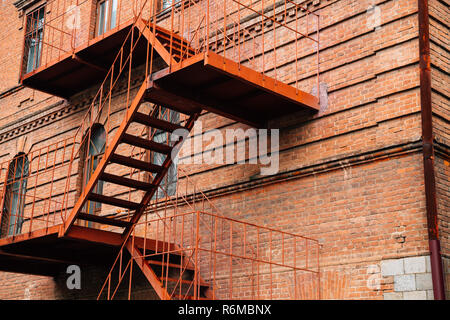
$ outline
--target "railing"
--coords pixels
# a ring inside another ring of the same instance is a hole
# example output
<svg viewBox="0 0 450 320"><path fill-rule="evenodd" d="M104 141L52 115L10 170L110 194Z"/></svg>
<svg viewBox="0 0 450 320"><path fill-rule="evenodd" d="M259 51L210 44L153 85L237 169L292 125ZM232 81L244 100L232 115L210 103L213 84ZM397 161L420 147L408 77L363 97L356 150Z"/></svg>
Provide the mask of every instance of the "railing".
<svg viewBox="0 0 450 320"><path fill-rule="evenodd" d="M198 53L214 52L226 58L251 68L278 81L290 84L299 89L299 78L304 75L319 77L320 21L318 14L298 4L293 0L263 0L259 1L241 0L178 0L165 9L161 9L161 2L156 0L108 0L109 6L116 8L115 13L109 15L109 26L103 34L99 35L100 11L91 1L81 0L54 0L47 2L43 24L39 14L29 13L25 43L33 42L40 52L38 60L33 69L39 67L43 68L71 55L76 48L87 46L94 39L105 37L115 32L125 24L130 24L140 17L145 20L149 28L155 31L157 25L165 28L171 32L168 51L172 59L171 65L189 58L188 47L182 43L181 48L182 52L181 56L174 52L175 37L180 36ZM153 65L153 54L149 53L145 62L150 70ZM24 48L24 62L27 63L27 55L30 54L29 48Z"/></svg>
<svg viewBox="0 0 450 320"><path fill-rule="evenodd" d="M171 6L170 15L160 25L185 38L197 52L214 52L225 58L236 62L239 66L244 65L263 74L271 77L278 81L292 85L299 89L299 79L306 74L316 76L317 84L319 80L320 19L318 14L290 0L275 1L263 0L259 1L239 0L203 0L201 1L180 1ZM189 58L185 54L181 60ZM289 64L288 68L280 67Z"/></svg>
<svg viewBox="0 0 450 320"><path fill-rule="evenodd" d="M284 62L277 60L276 50L281 41L277 43L277 32L284 28L283 42L296 48L295 62L296 72L293 80L284 80L298 85L299 73L304 70L300 68L298 54L301 41L317 43L317 57L318 55L318 40L311 39L309 23L304 26L307 31L306 35L299 31L300 23L297 16L287 23L288 12L294 10L297 15L302 9L288 0L282 5L273 3L272 10L267 11L267 3L263 2L261 12L273 12L275 18L282 14L283 19L277 18L270 19L264 14L255 13L256 8L250 5L244 5L235 0L225 0L220 3L220 10L212 10L214 4L218 7L218 2L188 0L177 2L163 11L157 11L156 2L146 1L142 3L142 9L136 17L136 26L145 16L149 17L145 24L146 28L156 33L156 25L164 27L171 31L169 42L169 52L173 57L174 35L183 35L189 46L194 48L195 54L214 51L229 59L233 59L243 64L252 64L256 70L268 75L273 75L278 78L277 65ZM156 56L151 41L147 42L147 52L145 64L140 68L133 68L134 50L143 37L143 30L138 28L132 28L129 32L112 65L107 75L93 99L89 109L75 135L75 140L79 146L89 145L92 133L92 127L97 124L101 124L105 128L106 134L105 150L111 145L118 122L114 117L119 110L126 110L126 115L140 86L132 82L137 79L142 79L138 84L143 84L149 75L156 71L154 61ZM170 59L180 65L189 57L186 53L189 48L181 41L181 57ZM262 31L259 36L241 37L241 33L245 35L249 34L248 28L256 28L260 24ZM315 50L310 46L302 46L302 53L307 54ZM307 22L311 16L319 17L305 9L304 13ZM82 151L80 147L75 153L75 158L83 158ZM272 23L273 27L269 30L264 29L264 23ZM226 39L230 38L232 33L235 41L227 45ZM124 98L122 100L116 97L119 91ZM168 67L176 67L170 62ZM240 22L247 16L246 22ZM295 23L295 30L290 26ZM119 89L122 84L126 89ZM292 58L289 54L286 58ZM272 42L272 46L267 45ZM257 63L260 67L256 68Z"/></svg>
<svg viewBox="0 0 450 320"><path fill-rule="evenodd" d="M168 299L202 299L202 286L209 286L209 298L214 299L318 299L320 283L319 244L317 240L223 216L209 199L192 184L189 177L180 170L181 174L179 180L184 185L177 189L176 195L153 202L148 209L148 214L135 225L125 241L98 295L98 299L138 299L148 297L150 293L149 286L136 288L132 283L137 275L135 269L146 260L154 260L157 256L162 263L159 267L162 288L166 290ZM140 253L135 252L131 255L127 253L127 243L132 246L138 242L144 244ZM148 241L154 243L157 249L148 253L145 246ZM175 266L174 255L182 256L181 261ZM188 266L194 269L193 273L188 274ZM303 279L309 279L307 286L302 283ZM166 193L161 188L160 193ZM194 193L187 192L194 189Z"/></svg>
<svg viewBox="0 0 450 320"><path fill-rule="evenodd" d="M26 32L24 44L24 54L22 66L23 74L30 73L39 68L44 68L72 54L76 48L87 44L93 39L99 39L119 30L124 24L133 23L133 19L140 13L143 0L106 0L104 7L105 12L104 19L100 19L100 1L80 0L49 0L42 6L28 13L25 26ZM34 59L29 59L31 54ZM29 61L33 61L30 66Z"/></svg>
<svg viewBox="0 0 450 320"><path fill-rule="evenodd" d="M93 155L89 147L91 143L91 136L87 133L81 141L76 141L77 136L64 139L32 151L27 154L22 153L10 160L0 163L0 222L2 227L0 233L1 238L19 235L49 228L64 223L79 197L81 196L88 179L94 170L93 163L98 164L104 154L103 152ZM112 194L119 198L131 201L139 199L141 191L137 189L106 183L102 183L100 192L98 183L93 191L97 193ZM106 205L100 205L88 200L84 208L84 212L109 217L114 216L129 221L131 212ZM165 160L162 155L154 153L142 148L125 145L119 145L116 152L138 160L144 160L148 157L152 157L156 161L161 163ZM163 143L170 145L176 142L170 140L169 134L160 132L140 125L130 126L128 131L136 135L153 141L156 137ZM140 111L166 121L178 122L180 117L177 112L152 104L141 105ZM107 170L116 175L132 178L133 180L147 182L153 179L152 173L136 169L126 169L118 165L110 165ZM119 107L115 112L119 120L126 110ZM82 224L94 228L102 227L95 224ZM163 186L169 186L169 181L163 181ZM120 228L111 228L110 231L120 231ZM161 198L161 190L154 198Z"/></svg>
<svg viewBox="0 0 450 320"><path fill-rule="evenodd" d="M45 228L62 223L67 210L73 204L75 196L74 190L66 190L67 177L77 173L68 169L74 163L73 154L75 147L73 136L33 151L27 154L22 153L10 160L0 164L0 200L1 208L0 217L2 227L0 237L14 236L22 233L26 233Z"/></svg>
<svg viewBox="0 0 450 320"><path fill-rule="evenodd" d="M11 187L19 180L25 180L29 183L19 194L25 199L17 211L23 217L19 222L28 223L30 232L36 225L31 222L36 217L46 216L48 221L64 221L77 199L85 192L82 186L88 171L89 148L94 128L101 125L105 131L104 151L110 147L119 124L126 116L140 85L145 86L145 79L156 70L154 46L147 42L147 54L142 66L137 68L133 66L134 51L139 41L145 38L140 27L143 20L145 27L156 32L156 25L170 30L169 52L174 61L169 63L169 67L180 67L189 57L190 48L197 54L215 53L281 81L299 87L300 75L316 75L318 80L319 34L319 16L290 0L271 2L264 0L255 2L231 0L189 0L177 1L164 10L160 10L157 1L147 0L129 2L117 0L117 22L111 33L131 19L134 23L117 54L115 59L92 101L74 136L49 147L44 147L27 155L30 162L30 174L25 176L8 174L14 160L1 164L0 180L2 207L2 223L6 223L13 208L8 209L7 196ZM78 26L92 25L93 9L91 1L50 0L46 4L44 26L40 22L39 14L29 16L28 22L32 27L28 34L39 44L41 69L62 57L61 53L71 53L79 45L89 43L93 30L80 30ZM125 149L119 147L118 152L136 158L147 156L145 150ZM102 215L120 215L124 213L107 206L102 206ZM173 51L176 37L184 37L178 58ZM139 191L127 189L118 192L128 199L138 196ZM151 139L156 132L145 133L141 127L129 127L136 133ZM129 176L140 175L140 181L148 181L148 176L138 172L129 172ZM286 47L289 54L277 54L279 47ZM149 106L148 113L155 112L160 106ZM42 165L39 157L48 158L50 162ZM43 38L36 36L43 27ZM97 161L101 160L103 153L96 154ZM44 205L44 199L55 205ZM316 63L312 62L314 54L318 57ZM59 148L64 150L63 156L58 154ZM52 216L57 212L60 216L59 220ZM59 52L56 56L51 52ZM106 186L104 192L108 193Z"/></svg>

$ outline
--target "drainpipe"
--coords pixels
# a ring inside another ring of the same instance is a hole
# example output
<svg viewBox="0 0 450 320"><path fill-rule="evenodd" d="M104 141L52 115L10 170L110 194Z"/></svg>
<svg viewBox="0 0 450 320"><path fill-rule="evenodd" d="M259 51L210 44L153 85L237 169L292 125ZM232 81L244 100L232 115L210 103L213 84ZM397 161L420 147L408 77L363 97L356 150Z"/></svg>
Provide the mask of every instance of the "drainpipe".
<svg viewBox="0 0 450 320"><path fill-rule="evenodd" d="M431 86L430 45L429 22L429 13L428 0L418 0L419 31L420 69L420 88L421 104L422 126L423 160L424 158L424 176L426 200L426 204L427 224L431 262L434 297L435 300L445 300L444 280L440 247L437 209L435 176L434 169L434 153L432 121Z"/></svg>

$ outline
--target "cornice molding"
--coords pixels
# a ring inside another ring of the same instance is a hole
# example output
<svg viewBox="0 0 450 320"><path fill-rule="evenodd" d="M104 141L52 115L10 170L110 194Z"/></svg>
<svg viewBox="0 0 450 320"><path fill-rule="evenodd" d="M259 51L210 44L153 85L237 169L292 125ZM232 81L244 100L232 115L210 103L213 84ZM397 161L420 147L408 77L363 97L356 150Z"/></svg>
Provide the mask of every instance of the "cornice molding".
<svg viewBox="0 0 450 320"><path fill-rule="evenodd" d="M44 116L40 116L33 120L25 122L11 129L0 132L0 144L13 139L19 136L35 130L46 125L50 122L67 115L72 114L80 110L84 109L87 103L81 103L74 105L69 104L65 104L61 101L54 104L56 106L63 104L63 107L55 111L50 112Z"/></svg>
<svg viewBox="0 0 450 320"><path fill-rule="evenodd" d="M3 132L0 128L0 143L3 143L19 136L38 129L46 125L51 121L57 120L63 117L68 116L77 112L85 110L91 105L93 97L98 89L94 89L85 91L67 103L62 100L50 106L50 110L59 105L63 105L60 109L50 112L42 116L42 112L37 112L35 119L30 120L30 118L17 121L12 129L11 126L5 126ZM127 89L127 82L123 82L118 84L113 93L113 97L123 94ZM144 78L143 76L136 76L131 82L131 88L136 89L140 83L141 84Z"/></svg>
<svg viewBox="0 0 450 320"><path fill-rule="evenodd" d="M317 175L343 169L381 161L387 161L418 153L422 151L422 145L421 140L417 140L401 144L397 144L361 153L356 153L318 162L314 164L302 167L289 171L281 172L272 176L260 177L256 179L239 182L210 189L200 190L206 197L210 199L218 198L232 194L279 183ZM195 195L191 194L187 194L177 200L174 198L172 203L186 201L191 202L196 200ZM146 214L150 213L163 207L170 208L165 201L160 201L151 209L147 209ZM194 175L189 174L190 178ZM121 217L120 215L115 217Z"/></svg>
<svg viewBox="0 0 450 320"><path fill-rule="evenodd" d="M13 4L19 11L24 10L29 7L43 0L18 0L13 3Z"/></svg>

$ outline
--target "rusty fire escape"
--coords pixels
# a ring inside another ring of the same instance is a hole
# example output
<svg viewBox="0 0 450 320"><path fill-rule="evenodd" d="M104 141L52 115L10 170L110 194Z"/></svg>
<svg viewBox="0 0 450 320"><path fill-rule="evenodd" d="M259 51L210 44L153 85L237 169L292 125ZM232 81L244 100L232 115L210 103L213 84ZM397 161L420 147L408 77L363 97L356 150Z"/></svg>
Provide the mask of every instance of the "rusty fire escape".
<svg viewBox="0 0 450 320"><path fill-rule="evenodd" d="M302 86L310 88L318 86L319 16L291 0L280 1L196 0L179 1L163 8L151 0L133 1L105 1L115 8L109 14L110 28L100 35L93 36L81 26L88 23L85 12L97 12L91 2L54 0L27 16L23 64L29 64L30 43L39 54L31 69L23 72L22 82L24 86L69 99L94 86L98 89L75 134L49 141L48 145L17 156L1 165L1 208L0 270L53 276L70 264L114 262L98 297L113 299L123 286L128 286L128 298L132 298L133 265L137 266L160 299L253 298L318 298L319 247L316 240L227 218L190 182L189 175L179 168L179 186L174 194L167 194L169 172L182 141L181 133L189 133L202 112L207 111L258 128L264 128L270 119L298 112L313 113L319 109L318 98L301 90ZM103 144L97 154L90 154L90 145L96 143L98 126L103 128ZM299 287L300 276L314 283L309 293ZM290 281L293 289L289 292L280 293L277 284ZM289 55L279 53L277 48L287 46Z"/></svg>

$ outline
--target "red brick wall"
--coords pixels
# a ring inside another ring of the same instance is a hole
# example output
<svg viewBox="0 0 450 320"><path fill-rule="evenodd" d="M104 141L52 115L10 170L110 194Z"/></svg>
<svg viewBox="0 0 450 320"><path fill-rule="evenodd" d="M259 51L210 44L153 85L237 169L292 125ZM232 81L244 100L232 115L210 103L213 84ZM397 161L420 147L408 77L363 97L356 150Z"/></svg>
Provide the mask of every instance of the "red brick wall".
<svg viewBox="0 0 450 320"><path fill-rule="evenodd" d="M328 88L328 103L313 117L300 116L273 120L273 126L283 125L280 134L280 173L270 178L259 176L259 167L255 165L189 165L183 166L202 189L227 216L315 238L321 241L322 298L369 299L383 299L383 293L392 291L393 284L384 281L378 271L381 260L415 256L428 254L421 145L421 133L417 0L364 0L320 0L309 6L312 10L321 7L321 80ZM0 27L11 35L0 46L0 106L0 162L14 157L18 138L27 136L33 149L73 134L95 88L74 97L68 102L24 88L17 88L12 94L1 93L18 85L22 37L21 20L11 0L1 4ZM64 274L55 279L0 273L0 298L13 299L33 298L57 299L69 297L94 298L107 271L93 268L88 275L98 280L89 282L87 292L77 293L65 291ZM446 16L441 1L430 1L433 61L433 105L436 140L448 149L448 89L445 85L446 56L442 39ZM448 153L436 160L438 193L443 254L448 256L448 174ZM206 112L200 119L204 129L247 128L241 124ZM277 72L289 81L295 81L292 74L293 62L288 59L293 46L280 48L283 65ZM304 74L299 80L299 88L310 93L315 83L313 77ZM381 13L378 20L367 9L375 4ZM312 60L305 52L302 61L308 71Z"/></svg>

